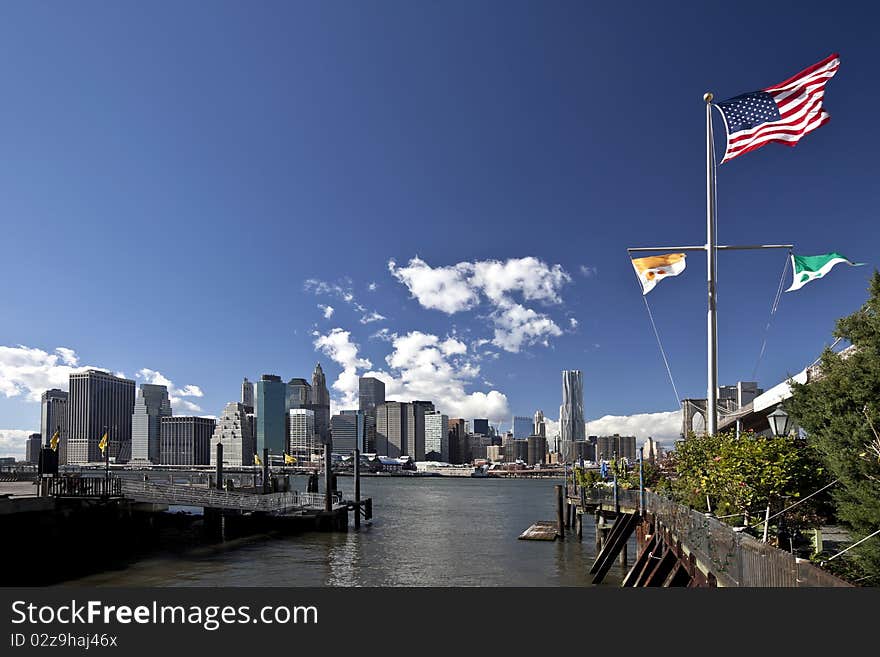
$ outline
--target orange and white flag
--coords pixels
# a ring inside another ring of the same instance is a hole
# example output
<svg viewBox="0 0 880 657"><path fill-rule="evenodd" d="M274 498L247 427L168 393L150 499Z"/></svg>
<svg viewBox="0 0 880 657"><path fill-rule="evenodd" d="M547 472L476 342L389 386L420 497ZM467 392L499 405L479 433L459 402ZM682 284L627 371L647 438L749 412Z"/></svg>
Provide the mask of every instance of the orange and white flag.
<svg viewBox="0 0 880 657"><path fill-rule="evenodd" d="M632 259L632 264L641 283L644 295L651 291L659 280L668 276L675 276L684 271L686 264L684 253L674 253L662 255Z"/></svg>

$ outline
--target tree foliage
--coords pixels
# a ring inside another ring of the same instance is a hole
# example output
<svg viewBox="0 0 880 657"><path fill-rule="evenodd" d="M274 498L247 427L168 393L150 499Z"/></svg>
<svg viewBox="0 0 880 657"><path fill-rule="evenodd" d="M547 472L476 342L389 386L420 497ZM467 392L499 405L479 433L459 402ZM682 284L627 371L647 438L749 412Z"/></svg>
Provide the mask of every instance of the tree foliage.
<svg viewBox="0 0 880 657"><path fill-rule="evenodd" d="M860 311L838 320L834 335L850 342L853 347L843 356L826 349L821 356L818 375L804 385L792 383L793 395L786 403L786 409L807 433L810 444L814 446L832 477L839 479L832 492L838 518L852 529L855 540L880 530L880 439L875 431L880 425L880 275L875 269L869 288L870 297ZM867 541L852 551L867 577L880 578L880 535Z"/></svg>

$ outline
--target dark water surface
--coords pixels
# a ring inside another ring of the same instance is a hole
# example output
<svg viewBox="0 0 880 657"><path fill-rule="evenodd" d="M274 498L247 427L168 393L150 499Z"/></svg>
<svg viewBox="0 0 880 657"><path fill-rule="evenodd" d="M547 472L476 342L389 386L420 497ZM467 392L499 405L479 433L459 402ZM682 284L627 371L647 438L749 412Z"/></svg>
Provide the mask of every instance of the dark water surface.
<svg viewBox="0 0 880 657"><path fill-rule="evenodd" d="M124 568L65 582L69 584L124 586L590 586L589 568L596 554L593 517L584 522L583 542L572 535L555 542L516 540L520 533L537 520L552 520L555 516L553 486L562 480L542 479L506 479L366 477L362 480L362 496L373 498L374 521L348 533L306 533L276 537L256 537L189 549L174 555L151 556L134 562ZM617 564L605 579L604 585L618 585L624 574ZM339 477L340 488L350 496L354 483L350 477Z"/></svg>

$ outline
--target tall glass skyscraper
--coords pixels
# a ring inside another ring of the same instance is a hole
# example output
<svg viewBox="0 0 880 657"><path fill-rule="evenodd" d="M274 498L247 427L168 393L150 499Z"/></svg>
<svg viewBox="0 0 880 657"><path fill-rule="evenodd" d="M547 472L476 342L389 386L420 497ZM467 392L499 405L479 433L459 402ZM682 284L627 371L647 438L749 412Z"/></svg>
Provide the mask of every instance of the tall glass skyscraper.
<svg viewBox="0 0 880 657"><path fill-rule="evenodd" d="M50 446L50 441L56 430L59 432L60 441L58 447L58 464L67 464L67 456L69 435L67 424L68 393L59 389L52 389L41 394L41 437L43 445Z"/></svg>
<svg viewBox="0 0 880 657"><path fill-rule="evenodd" d="M327 441L330 436L330 397L324 373L320 364L316 364L312 379L311 398L310 408L315 412L315 431L322 443Z"/></svg>
<svg viewBox="0 0 880 657"><path fill-rule="evenodd" d="M560 431L561 441L560 450L565 461L570 461L574 459L574 441L585 441L585 425L583 399L583 385L582 374L580 370L564 370L562 374L562 404L560 408Z"/></svg>
<svg viewBox="0 0 880 657"><path fill-rule="evenodd" d="M520 416L514 416L512 421L513 429L514 439L526 439L533 433L534 425L532 417Z"/></svg>
<svg viewBox="0 0 880 657"><path fill-rule="evenodd" d="M255 390L256 444L257 454L262 458L264 448L268 448L270 454L281 455L287 450L287 386L278 375L263 375L260 381L256 382Z"/></svg>
<svg viewBox="0 0 880 657"><path fill-rule="evenodd" d="M99 443L106 429L108 433L110 458L118 462L127 462L131 456L132 416L135 396L135 381L115 376L105 371L91 369L81 373L71 374L68 401L68 429L69 435L68 464L83 464L103 461L103 456L99 448Z"/></svg>
<svg viewBox="0 0 880 657"><path fill-rule="evenodd" d="M144 384L137 390L132 417L132 461L141 462L160 463L161 418L173 415L167 388L163 385Z"/></svg>
<svg viewBox="0 0 880 657"><path fill-rule="evenodd" d="M385 384L380 380L373 377L359 377L359 410L363 411L369 415L376 416L376 410L377 406L385 401Z"/></svg>

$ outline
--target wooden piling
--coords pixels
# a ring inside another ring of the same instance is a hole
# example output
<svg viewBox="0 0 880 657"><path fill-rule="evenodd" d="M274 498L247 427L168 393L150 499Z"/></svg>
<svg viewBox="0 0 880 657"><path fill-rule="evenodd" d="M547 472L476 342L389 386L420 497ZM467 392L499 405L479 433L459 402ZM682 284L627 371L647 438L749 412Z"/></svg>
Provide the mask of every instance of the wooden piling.
<svg viewBox="0 0 880 657"><path fill-rule="evenodd" d="M360 506L360 453L359 449L354 449L354 495L355 499L354 516L354 522L355 528L360 528L360 522L361 511Z"/></svg>
<svg viewBox="0 0 880 657"><path fill-rule="evenodd" d="M325 512L332 512L332 473L331 462L332 446L329 442L324 444L324 460L325 482Z"/></svg>
<svg viewBox="0 0 880 657"><path fill-rule="evenodd" d="M222 442L218 442L216 448L216 485L217 489L222 490L223 488L223 446Z"/></svg>
<svg viewBox="0 0 880 657"><path fill-rule="evenodd" d="M564 504L563 495L563 485L554 485L557 503L557 534L560 538L564 538L565 534L564 513L563 502Z"/></svg>
<svg viewBox="0 0 880 657"><path fill-rule="evenodd" d="M576 531L578 540L582 542L583 532L583 513L576 513Z"/></svg>

